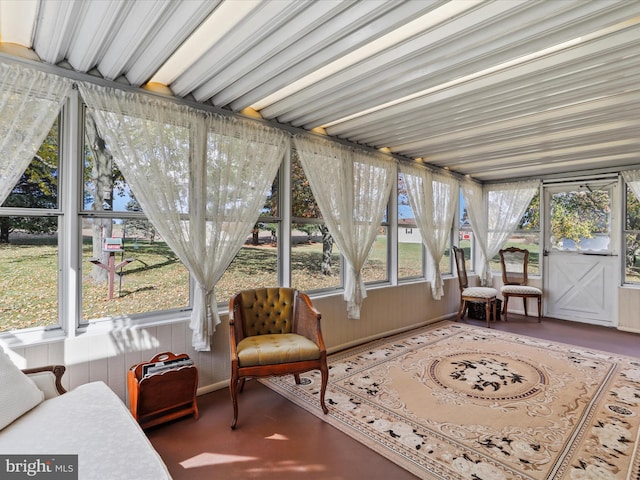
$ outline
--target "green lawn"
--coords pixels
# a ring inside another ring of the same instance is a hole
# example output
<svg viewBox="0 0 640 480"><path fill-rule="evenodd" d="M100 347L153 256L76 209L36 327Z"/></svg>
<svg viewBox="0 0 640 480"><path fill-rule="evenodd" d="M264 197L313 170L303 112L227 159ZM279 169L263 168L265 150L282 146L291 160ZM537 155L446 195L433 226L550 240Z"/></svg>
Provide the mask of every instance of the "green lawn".
<svg viewBox="0 0 640 480"><path fill-rule="evenodd" d="M82 267L82 307L84 320L185 307L189 303L188 273L176 256L163 242L155 242L126 240L124 257L136 260L123 268L121 276L116 276L114 286L115 298L109 301L107 283L94 283L91 274L91 241L88 236L83 242ZM3 293L3 301L0 307L0 331L50 325L56 325L58 321L58 293L57 289L58 263L56 236L25 236L12 239L14 243L0 246L0 287ZM259 285L277 285L277 248L270 245L261 245L257 247L245 246L239 253L216 286L216 300L224 303L237 291ZM340 268L338 247L334 245L332 275L322 275L320 271L322 252L322 243L305 243L292 246L292 285L303 290L339 287ZM387 250L387 237L381 234L375 243L363 271L365 281L386 280ZM399 277L404 278L420 275L422 253L421 244L401 243L399 247ZM537 245L529 245L532 263L537 263L539 256ZM443 273L449 272L448 250L441 264ZM491 265L497 272L500 268L499 263L495 258ZM470 245L463 243L468 259ZM122 259L119 253L115 257L116 263ZM532 268L530 273L537 273L537 268Z"/></svg>

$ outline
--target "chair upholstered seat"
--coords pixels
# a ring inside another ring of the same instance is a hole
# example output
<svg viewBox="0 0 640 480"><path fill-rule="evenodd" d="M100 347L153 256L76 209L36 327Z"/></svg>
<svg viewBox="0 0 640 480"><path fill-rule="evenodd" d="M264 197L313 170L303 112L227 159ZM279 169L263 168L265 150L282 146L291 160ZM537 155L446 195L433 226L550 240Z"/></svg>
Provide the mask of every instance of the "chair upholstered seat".
<svg viewBox="0 0 640 480"><path fill-rule="evenodd" d="M498 291L496 289L488 287L469 287L463 290L462 295L466 297L472 297L485 299L486 298L493 298L498 295Z"/></svg>
<svg viewBox="0 0 640 480"><path fill-rule="evenodd" d="M239 367L243 367L263 365L273 365L277 364L319 359L321 355L321 351L317 345L306 337L296 334L267 334L263 335L247 337L240 341L237 346L237 355Z"/></svg>
<svg viewBox="0 0 640 480"><path fill-rule="evenodd" d="M521 295L542 295L542 290L536 287L531 286L519 285L506 285L501 288L501 294L508 294L516 296Z"/></svg>

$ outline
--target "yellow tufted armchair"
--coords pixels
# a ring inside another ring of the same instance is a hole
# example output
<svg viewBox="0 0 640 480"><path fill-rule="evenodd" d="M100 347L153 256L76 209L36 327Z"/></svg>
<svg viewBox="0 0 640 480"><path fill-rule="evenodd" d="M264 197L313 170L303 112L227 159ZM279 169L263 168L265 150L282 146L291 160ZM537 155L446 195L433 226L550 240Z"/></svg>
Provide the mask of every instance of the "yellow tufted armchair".
<svg viewBox="0 0 640 480"><path fill-rule="evenodd" d="M233 403L234 415L231 429L236 427L238 412L237 394L243 390L245 378L264 377L278 375L293 374L297 385L301 383L299 373L317 369L321 372L320 404L324 413L329 413L325 403L325 393L328 380L328 369L326 359L326 352L320 326L321 315L313 306L307 295L292 288L275 287L240 291L231 298L229 309L231 367L230 391Z"/></svg>

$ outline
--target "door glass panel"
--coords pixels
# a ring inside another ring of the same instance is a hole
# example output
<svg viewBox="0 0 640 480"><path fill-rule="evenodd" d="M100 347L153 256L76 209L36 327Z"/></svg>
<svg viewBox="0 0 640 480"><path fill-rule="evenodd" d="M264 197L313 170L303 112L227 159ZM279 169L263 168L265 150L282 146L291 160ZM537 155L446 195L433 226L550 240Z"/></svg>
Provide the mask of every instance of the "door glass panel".
<svg viewBox="0 0 640 480"><path fill-rule="evenodd" d="M550 245L552 250L559 251L574 251L605 252L610 250L611 242L610 236L611 230L611 191L607 189L598 189L594 187L585 186L551 194L550 200Z"/></svg>

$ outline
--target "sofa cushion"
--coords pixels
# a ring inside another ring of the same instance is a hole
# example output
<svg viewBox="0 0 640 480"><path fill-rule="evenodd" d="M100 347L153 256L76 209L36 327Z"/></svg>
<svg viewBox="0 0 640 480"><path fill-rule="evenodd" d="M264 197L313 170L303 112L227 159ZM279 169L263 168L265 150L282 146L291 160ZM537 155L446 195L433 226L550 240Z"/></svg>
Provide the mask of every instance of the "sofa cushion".
<svg viewBox="0 0 640 480"><path fill-rule="evenodd" d="M0 453L5 454L29 454L44 455L53 453L78 455L79 479L87 480L169 480L171 477L164 463L124 403L104 382L97 381L81 385L60 396L45 401L0 432Z"/></svg>
<svg viewBox="0 0 640 480"><path fill-rule="evenodd" d="M41 403L44 399L44 394L12 361L0 346L0 384L2 387L0 390L0 430L4 428L25 413Z"/></svg>

